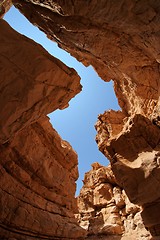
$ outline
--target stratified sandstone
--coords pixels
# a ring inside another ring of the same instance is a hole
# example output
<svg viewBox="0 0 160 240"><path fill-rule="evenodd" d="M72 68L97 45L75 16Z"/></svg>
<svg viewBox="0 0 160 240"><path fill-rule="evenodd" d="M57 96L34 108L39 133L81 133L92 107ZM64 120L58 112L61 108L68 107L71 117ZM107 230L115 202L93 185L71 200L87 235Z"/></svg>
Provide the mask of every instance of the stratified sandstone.
<svg viewBox="0 0 160 240"><path fill-rule="evenodd" d="M146 1L124 0L116 1L108 0L97 1L93 0L86 2L86 0L68 0L64 1L58 0L54 1L24 0L14 0L13 2L28 19L46 33L48 37L58 42L59 46L68 51L80 61L87 65L91 64L102 78L106 81L114 80L116 93L119 101L120 106L127 115L139 113L149 116L154 112L155 117L160 110L157 104L160 93L159 70L160 54L159 33L160 11L160 5L159 1L147 0Z"/></svg>
<svg viewBox="0 0 160 240"><path fill-rule="evenodd" d="M26 240L35 239L58 239L56 238L75 239L84 235L84 231L78 226L74 218L74 214L76 210L76 202L74 196L76 188L75 182L78 178L77 159L77 155L70 146L68 142L62 140L56 131L52 127L47 118L43 118L20 131L12 140L11 142L0 146L0 157L1 161L0 168L0 237L6 239L13 237Z"/></svg>
<svg viewBox="0 0 160 240"><path fill-rule="evenodd" d="M92 1L80 0L68 0L64 1L58 0L53 1L25 0L13 0L15 6L34 24L46 33L49 38L58 42L59 46L69 52L85 65L92 65L103 80L108 81L113 78L115 91L122 111L115 112L111 111L100 116L96 126L98 133L96 140L101 151L110 159L113 171L120 184L125 190L128 196L133 203L143 205L143 211L142 216L146 225L151 231L153 235L160 236L160 209L159 182L160 122L160 77L159 73L160 55L160 36L159 32L160 18L160 1L147 0L143 1L127 0L114 1L112 0Z"/></svg>
<svg viewBox="0 0 160 240"><path fill-rule="evenodd" d="M112 165L112 169L120 186L124 188L131 202L143 206L142 216L146 227L150 228L151 232L155 235L159 235L159 221L160 217L159 213L159 202L160 196L159 185L160 163L159 165L160 147L160 129L155 125L147 118L141 115L136 115L128 121L122 131L118 134L108 133L106 130L104 138L104 134L103 125L107 126L108 115L113 113L112 112L107 112L102 115L100 115L96 127L98 133L97 137L97 141L99 145L100 150L110 159ZM119 122L118 118L117 121L112 122L113 126L113 132Z"/></svg>
<svg viewBox="0 0 160 240"><path fill-rule="evenodd" d="M139 206L132 204L129 200L124 190L117 183L110 166L104 167L97 163L92 164L93 169L85 174L84 185L81 190L80 194L77 200L79 213L77 216L80 226L88 231L88 239L99 239L114 240L125 240L129 239L134 240L147 240L151 239L150 233L146 230L144 225L140 214L141 210Z"/></svg>
<svg viewBox="0 0 160 240"><path fill-rule="evenodd" d="M14 31L2 18L0 21L0 74L1 78L0 83L0 239L32 240L35 239L76 239L85 235L85 231L79 227L75 219L76 205L75 194L76 186L75 182L78 178L77 161L77 155L69 144L61 139L57 132L53 129L45 115L58 108L62 109L68 105L68 101L73 97L81 90L80 79L76 72L66 66L61 62L53 57L40 46L31 40Z"/></svg>
<svg viewBox="0 0 160 240"><path fill-rule="evenodd" d="M1 77L0 94L0 143L3 143L7 141L18 131L24 127L36 121L42 116L44 116L58 108L62 109L68 106L68 101L81 91L80 79L76 72L73 69L69 68L57 59L52 56L43 48L38 44L13 30L2 18L0 21L0 73Z"/></svg>

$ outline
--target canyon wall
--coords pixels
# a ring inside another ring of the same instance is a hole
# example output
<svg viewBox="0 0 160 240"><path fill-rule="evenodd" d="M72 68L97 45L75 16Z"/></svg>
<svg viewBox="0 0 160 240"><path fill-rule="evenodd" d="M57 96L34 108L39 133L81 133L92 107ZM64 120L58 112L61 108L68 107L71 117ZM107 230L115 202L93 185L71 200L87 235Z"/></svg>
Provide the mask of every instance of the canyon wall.
<svg viewBox="0 0 160 240"><path fill-rule="evenodd" d="M76 212L76 202L74 197L76 188L75 182L78 178L77 159L77 155L66 141L63 141L55 130L54 130L46 117L43 118L20 131L10 142L0 146L1 169L0 174L0 235L1 239L9 239L11 238L28 240L33 239L73 239L80 238L84 234L80 227L78 226L74 217L74 213Z"/></svg>
<svg viewBox="0 0 160 240"><path fill-rule="evenodd" d="M43 48L38 44L13 30L2 18L0 21L0 49L1 77L0 113L2 117L0 119L0 143L3 143L7 141L19 131L19 130L37 120L41 117L57 109L62 109L68 106L68 101L81 91L80 78L73 68L69 68L60 61L52 56Z"/></svg>
<svg viewBox="0 0 160 240"><path fill-rule="evenodd" d="M85 65L92 65L100 76L105 81L109 81L113 78L115 92L117 96L121 111L110 111L100 115L97 122L96 127L98 134L96 138L99 148L111 162L112 169L120 185L126 192L131 202L142 206L142 217L146 227L150 229L151 233L156 236L160 235L160 196L159 185L160 131L160 80L159 76L160 52L160 34L159 30L160 18L160 4L159 0L141 0L137 1L133 0L108 1L104 0L99 1L93 0L89 1L83 0L68 0L64 1L60 0L51 1L25 0L14 0L13 3L28 19L46 33L47 37L57 42L59 46L67 51Z"/></svg>
<svg viewBox="0 0 160 240"><path fill-rule="evenodd" d="M4 20L0 19L0 74L1 78L0 93L0 183L0 239L16 239L21 240L44 239L78 239L85 235L85 231L79 227L75 219L74 214L77 210L75 195L76 187L75 181L78 179L77 155L68 142L62 140L58 134L52 127L46 114L47 114L58 108L62 109L68 106L68 101L81 91L80 79L76 72L66 66L47 52L38 44L13 30Z"/></svg>
<svg viewBox="0 0 160 240"><path fill-rule="evenodd" d="M160 18L160 0L122 0L118 1L108 0L97 1L93 0L57 0L53 1L27 0L13 0L13 4L34 24L61 47L87 66L91 64L104 81L114 80L114 87L121 110L117 112L112 110L99 115L96 125L97 133L96 141L100 150L111 162L111 168L115 177L105 177L105 184L100 178L97 183L91 183L92 191L88 190L90 182L86 174L85 183L79 198L83 200L83 194L92 199L89 207L79 205L79 217L80 225L85 227L90 234L105 233L112 233L122 235L124 228L127 235L127 220L132 225L136 234L140 234L139 227L145 231L142 221L153 237L160 236L160 191L159 187L160 155L160 80L159 75L160 53L160 34L159 30ZM79 78L74 70L67 67L58 60L49 55L42 47L11 29L6 22L0 19L0 41L1 77L0 122L1 188L0 233L2 239L14 238L19 239L72 239L84 237L85 233L78 225L73 215L76 211L75 190L75 182L78 176L76 154L68 143L62 140L49 124L46 114L58 108L64 109L68 105L68 101L78 93L81 89ZM127 214L127 201L131 201L134 214L128 210ZM148 232L137 236L146 239L150 236ZM8 7L2 6L1 11L2 17ZM93 165L94 171L98 171L103 168ZM120 197L120 203L116 200L116 193ZM110 210L106 209L110 203ZM109 226L111 221L113 226ZM86 217L86 208L88 212Z"/></svg>
<svg viewBox="0 0 160 240"><path fill-rule="evenodd" d="M12 5L12 1L10 0L1 0L0 3L0 17L1 19L10 8Z"/></svg>
<svg viewBox="0 0 160 240"><path fill-rule="evenodd" d="M140 240L148 240L152 239L150 233L146 230L142 220L141 213L142 209L137 205L131 203L128 198L125 192L118 183L111 169L111 166L105 167L96 162L92 164L92 170L86 173L83 182L84 184L77 199L77 203L79 212L77 215L77 218L81 227L87 230L88 234L88 239L94 239L117 240Z"/></svg>

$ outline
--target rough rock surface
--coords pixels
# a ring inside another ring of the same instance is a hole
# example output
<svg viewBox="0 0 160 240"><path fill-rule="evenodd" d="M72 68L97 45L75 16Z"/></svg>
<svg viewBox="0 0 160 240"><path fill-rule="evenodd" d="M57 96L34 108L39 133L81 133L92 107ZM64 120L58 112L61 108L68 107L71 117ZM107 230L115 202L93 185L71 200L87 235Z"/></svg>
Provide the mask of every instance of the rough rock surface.
<svg viewBox="0 0 160 240"><path fill-rule="evenodd" d="M0 21L0 74L1 78L0 83L0 239L20 240L47 239L76 239L85 235L85 231L79 227L73 213L77 212L75 194L76 186L75 182L78 178L77 161L77 155L68 143L62 140L56 131L53 129L45 115L50 112L58 108L63 108L67 106L69 100L73 97L81 90L80 79L76 72L66 66L61 62L53 57L40 46L31 40L14 31L2 18Z"/></svg>
<svg viewBox="0 0 160 240"><path fill-rule="evenodd" d="M0 160L1 158L0 170L0 237L3 238L15 237L17 239L54 239L58 238L75 239L81 237L84 233L77 224L73 214L76 210L76 201L74 197L76 186L75 182L78 178L77 159L77 155L70 146L68 142L62 140L56 131L52 127L47 117L45 117L25 128L14 137L11 142L0 146Z"/></svg>
<svg viewBox="0 0 160 240"><path fill-rule="evenodd" d="M112 165L112 169L120 186L124 188L131 202L143 206L142 216L146 227L150 228L153 235L159 235L159 221L160 217L159 212L159 202L160 196L159 185L160 163L159 165L160 153L160 129L155 125L147 118L139 114L136 115L126 123L124 129L118 134L110 137L104 129L102 125L107 125L108 114L112 114L112 112L108 113L107 112L100 116L96 126L98 134L97 139L98 144L100 149L110 160ZM116 128L116 124L120 121L117 118L112 126ZM105 139L104 134L107 134Z"/></svg>
<svg viewBox="0 0 160 240"><path fill-rule="evenodd" d="M105 0L99 1L93 0L89 1L83 0L68 0L64 1L60 0L51 1L45 0L43 2L38 0L13 0L15 6L34 24L46 33L49 38L58 42L59 46L69 52L85 65L92 65L96 70L103 80L108 81L113 78L115 91L122 111L114 112L115 111L106 112L100 116L96 126L98 134L97 141L100 150L110 159L113 171L116 177L132 202L143 206L142 216L146 226L148 227L153 235L160 236L160 230L159 162L160 142L160 77L159 73L160 55L160 34L159 30L160 18L160 0L144 0L119 0L121 1Z"/></svg>
<svg viewBox="0 0 160 240"><path fill-rule="evenodd" d="M154 111L155 117L158 113L160 105L156 105L160 94L159 69L160 58L159 51L160 47L159 34L160 10L160 4L158 0L141 0L139 1L131 0L109 1L104 0L100 1L93 0L89 1L83 0L64 0L66 1L59 0L53 1L44 0L43 2L38 0L14 0L13 2L28 19L46 33L48 37L58 42L59 46L68 51L80 61L87 65L92 64L102 78L106 81L114 80L116 93L121 107L127 116L138 113L144 114L150 116Z"/></svg>
<svg viewBox="0 0 160 240"><path fill-rule="evenodd" d="M12 1L10 0L1 0L0 3L0 18L4 18L3 17L8 10L9 10L12 5Z"/></svg>
<svg viewBox="0 0 160 240"><path fill-rule="evenodd" d="M52 56L43 48L32 40L20 34L12 29L2 18L0 21L0 76L1 74L0 92L0 143L4 143L19 130L58 108L65 108L68 104L69 100L81 91L80 79L74 69L69 68L60 61Z"/></svg>
<svg viewBox="0 0 160 240"><path fill-rule="evenodd" d="M104 167L97 163L92 164L93 169L85 174L84 185L81 190L79 197L77 199L79 213L77 216L80 226L88 231L88 239L93 239L120 240L125 240L129 239L134 240L147 240L152 239L150 233L146 230L144 225L140 214L141 208L137 205L131 203L128 198L124 190L118 184L114 176L110 166Z"/></svg>

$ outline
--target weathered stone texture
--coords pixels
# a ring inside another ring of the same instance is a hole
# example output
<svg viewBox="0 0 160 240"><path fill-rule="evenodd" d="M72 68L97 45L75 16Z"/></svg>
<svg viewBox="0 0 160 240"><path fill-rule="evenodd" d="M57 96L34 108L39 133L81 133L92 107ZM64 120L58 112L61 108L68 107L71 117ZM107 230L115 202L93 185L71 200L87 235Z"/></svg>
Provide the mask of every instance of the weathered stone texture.
<svg viewBox="0 0 160 240"><path fill-rule="evenodd" d="M160 56L160 34L159 30L160 18L160 1L144 0L146 1L124 0L117 1L109 0L96 1L94 0L88 1L84 0L64 1L59 0L53 1L45 1L31 0L27 1L17 0L13 0L15 6L34 24L46 33L49 38L58 42L59 46L69 52L85 65L92 65L105 82L113 78L115 91L122 111L115 112L111 111L100 116L96 127L98 132L97 141L99 148L110 160L114 174L125 190L132 202L143 205L143 216L146 226L150 228L155 235L159 235L160 213L159 200L159 160L160 142L160 76L159 72ZM154 211L153 216L149 213Z"/></svg>
<svg viewBox="0 0 160 240"><path fill-rule="evenodd" d="M51 39L57 42L60 46L87 66L91 64L104 81L109 81L113 78L115 91L122 111L110 111L100 115L96 127L98 134L96 138L99 148L111 162L111 166L119 186L125 190L130 200L134 203L143 206L142 217L146 227L150 229L152 235L160 236L160 196L159 191L160 125L160 77L159 73L160 55L160 33L159 29L160 19L160 0L124 0L116 1L110 0L106 1L66 0L45 1L33 0L13 0L14 5L34 24L38 26ZM16 41L11 42L3 28L5 23L1 21L1 27L3 32L0 36L2 40L1 54L3 62L2 72L7 72L3 76L13 76L12 80L17 79L17 82L10 85L10 77L7 81L2 78L2 84L8 83L3 89L1 115L5 117L1 121L1 141L5 142L25 126L27 127L40 117L60 107L65 107L69 99L80 90L78 82L72 80L77 78L74 72L52 58L38 46L28 41L24 37L20 37L21 49L19 51L18 36L12 36ZM96 198L100 193L101 199L93 201L98 207L102 207L103 201L107 204L114 191L108 190L110 185L105 185L102 181L95 193ZM92 202L93 195L87 192L88 209L93 207L88 203ZM27 47L31 51L32 60L27 60L29 55L23 49ZM96 217L97 227L101 225L102 218ZM69 81L59 81L61 75ZM108 192L107 199L103 197L103 192ZM58 77L52 72L51 68L58 72ZM12 51L7 51L8 46L12 46ZM56 84L51 83L51 79L55 79ZM55 98L55 103L47 105ZM43 54L39 58L39 51ZM55 77L49 78L50 74ZM9 30L11 36L13 31ZM17 58L19 67L17 69ZM43 95L43 101L40 100Z"/></svg>
<svg viewBox="0 0 160 240"><path fill-rule="evenodd" d="M140 207L130 202L124 190L118 185L116 181L113 173L110 166L104 167L97 163L92 164L93 169L85 174L84 185L81 190L80 194L77 200L79 213L77 216L80 226L88 231L88 239L101 239L111 240L115 239L120 240L125 240L129 239L134 240L148 240L152 239L150 233L146 230L142 220Z"/></svg>
<svg viewBox="0 0 160 240"><path fill-rule="evenodd" d="M118 134L109 136L108 132L105 132L107 138L104 138L102 131L105 124L108 118L109 113L105 113L101 116L99 116L99 120L96 126L98 134L97 137L97 141L99 145L101 151L110 159L115 176L119 185L124 188L131 202L143 206L142 216L146 227L151 228L159 224L159 201L160 197L159 184L159 173L160 169L159 165L160 147L160 129L155 125L147 118L137 114L127 122L124 126L123 130ZM113 129L116 128L118 122L114 122ZM159 231L155 230L154 232L159 235Z"/></svg>
<svg viewBox="0 0 160 240"><path fill-rule="evenodd" d="M77 159L77 155L70 146L68 142L62 140L56 131L52 127L47 118L43 118L37 122L25 128L14 137L10 143L1 145L0 156L1 161L0 170L0 229L1 240L3 238L15 237L17 239L23 239L27 240L32 238L37 239L53 239L60 238L75 239L84 235L84 233L77 224L73 214L76 212L76 202L74 197L76 186L75 182L78 178Z"/></svg>
<svg viewBox="0 0 160 240"><path fill-rule="evenodd" d="M5 14L10 8L12 5L12 1L10 0L1 0L0 3L0 18L3 18Z"/></svg>
<svg viewBox="0 0 160 240"><path fill-rule="evenodd" d="M0 68L1 77L0 93L0 142L4 143L18 131L27 125L28 125L58 108L65 108L68 104L69 100L81 91L80 79L74 69L69 68L57 59L53 57L43 48L38 44L13 30L2 18L0 21Z"/></svg>
<svg viewBox="0 0 160 240"><path fill-rule="evenodd" d="M58 108L63 108L67 106L70 99L76 95L81 90L80 79L76 72L66 66L61 62L53 57L40 46L31 40L14 31L2 18L0 21L0 74L1 78L0 83L0 239L32 240L35 239L76 239L85 235L85 231L79 227L73 213L77 212L75 194L76 186L75 182L78 178L77 161L77 155L68 142L62 140L58 134L52 127L48 119L45 115Z"/></svg>
<svg viewBox="0 0 160 240"><path fill-rule="evenodd" d="M38 25L40 29L44 31L48 37L58 42L59 46L68 51L80 61L87 65L92 64L102 78L106 81L113 79L115 83L115 90L118 97L119 103L124 112L128 114L142 113L150 117L153 112L157 116L160 107L157 103L160 94L159 71L159 63L160 59L159 52L160 49L159 38L160 6L159 1L145 0L146 1L123 0L117 1L107 0L97 1L93 0L85 2L85 0L63 1L59 0L55 1L46 1L41 2L36 0L25 1L19 0L12 1L32 23Z"/></svg>

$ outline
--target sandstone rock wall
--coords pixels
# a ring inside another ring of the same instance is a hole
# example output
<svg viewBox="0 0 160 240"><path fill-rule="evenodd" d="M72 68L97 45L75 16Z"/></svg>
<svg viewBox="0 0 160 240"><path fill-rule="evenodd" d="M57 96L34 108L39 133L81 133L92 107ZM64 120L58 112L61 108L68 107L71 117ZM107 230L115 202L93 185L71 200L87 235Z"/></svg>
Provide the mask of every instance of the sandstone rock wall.
<svg viewBox="0 0 160 240"><path fill-rule="evenodd" d="M77 155L70 146L68 142L62 140L56 131L52 128L48 118L43 118L20 131L12 140L11 142L0 146L0 156L1 162L0 169L0 237L6 239L13 237L17 239L55 239L60 238L71 239L75 239L83 235L83 231L79 228L73 215L76 210L76 202L74 196L76 188L75 182L78 178L77 159Z"/></svg>
<svg viewBox="0 0 160 240"><path fill-rule="evenodd" d="M99 2L94 0L88 1L83 0L65 1L58 0L56 1L46 1L31 0L27 1L17 0L12 1L18 9L34 24L38 25L40 29L44 31L48 37L58 42L59 46L68 51L80 61L87 65L93 65L100 76L106 81L114 80L115 84L115 90L121 107L125 114L130 114L141 113L150 116L153 112L156 116L159 109L157 102L159 98L160 90L159 75L159 50L160 46L159 41L160 1L145 0L137 1L131 0L109 1L103 0Z"/></svg>
<svg viewBox="0 0 160 240"><path fill-rule="evenodd" d="M13 30L2 18L0 21L0 58L1 84L0 89L1 93L0 98L0 115L2 116L0 119L0 142L4 143L19 130L37 120L42 116L44 116L58 108L65 108L68 104L69 100L81 91L80 78L73 69L69 68L57 59L52 56L38 44Z"/></svg>
<svg viewBox="0 0 160 240"><path fill-rule="evenodd" d="M19 0L13 0L15 5L32 23L37 25L51 39L57 42L60 46L86 65L92 65L103 80L108 81L113 78L115 91L122 111L115 112L110 111L99 116L98 122L96 125L98 135L96 139L100 150L110 159L113 171L116 177L132 202L143 206L143 217L145 224L151 231L153 235L160 236L160 208L159 183L160 121L160 77L159 72L160 54L160 36L159 32L160 16L160 1L142 0L137 1L133 0L108 1L104 0L100 1L93 0L89 1L84 0L60 1L62 0L48 1L29 0L25 1Z"/></svg>
<svg viewBox="0 0 160 240"><path fill-rule="evenodd" d="M0 18L4 18L3 17L8 10L9 10L12 5L12 1L10 0L1 0L0 3Z"/></svg>
<svg viewBox="0 0 160 240"><path fill-rule="evenodd" d="M58 108L63 108L67 106L70 99L76 95L81 90L80 79L76 72L66 66L61 62L53 57L40 46L31 40L14 31L2 18L0 21L0 119L0 239L32 240L37 239L75 239L80 238L85 235L85 231L79 227L73 213L77 212L75 194L76 186L75 182L78 178L77 159L77 155L68 142L62 140L58 134L52 127L48 119L45 115Z"/></svg>
<svg viewBox="0 0 160 240"><path fill-rule="evenodd" d="M117 182L114 176L110 166L104 167L97 163L92 164L93 169L85 174L84 183L79 196L77 200L79 212L77 216L80 226L88 231L88 239L104 239L108 240L112 239L119 240L125 240L129 239L134 240L147 240L152 239L150 233L146 230L144 225L140 214L141 208L137 205L132 204L129 200L124 190L120 186Z"/></svg>

